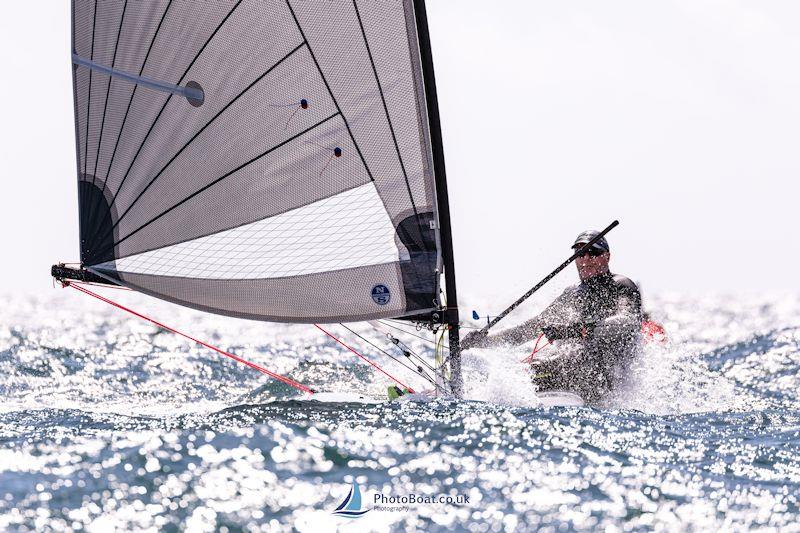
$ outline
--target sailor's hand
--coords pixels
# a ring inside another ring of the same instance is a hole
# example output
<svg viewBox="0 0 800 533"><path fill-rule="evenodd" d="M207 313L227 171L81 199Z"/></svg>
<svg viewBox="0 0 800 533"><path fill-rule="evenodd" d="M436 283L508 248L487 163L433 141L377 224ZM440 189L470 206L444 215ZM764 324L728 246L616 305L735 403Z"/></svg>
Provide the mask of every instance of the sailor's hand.
<svg viewBox="0 0 800 533"><path fill-rule="evenodd" d="M561 328L556 326L543 326L542 331L548 341L553 342L551 341L559 340L563 338Z"/></svg>
<svg viewBox="0 0 800 533"><path fill-rule="evenodd" d="M585 325L581 323L576 323L564 326L546 326L542 327L542 331L549 341L583 337L587 334L587 329Z"/></svg>
<svg viewBox="0 0 800 533"><path fill-rule="evenodd" d="M488 336L488 332L481 330L477 330L471 332L464 337L461 341L461 349L468 349L472 347L480 347L484 343Z"/></svg>

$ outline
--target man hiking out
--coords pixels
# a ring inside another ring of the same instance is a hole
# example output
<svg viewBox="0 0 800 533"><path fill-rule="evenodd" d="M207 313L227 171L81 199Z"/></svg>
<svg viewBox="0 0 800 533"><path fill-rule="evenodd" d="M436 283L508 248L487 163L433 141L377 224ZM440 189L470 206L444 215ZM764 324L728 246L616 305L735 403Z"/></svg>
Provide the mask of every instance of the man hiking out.
<svg viewBox="0 0 800 533"><path fill-rule="evenodd" d="M626 277L611 273L609 269L610 248L604 237L596 241L592 247L575 260L581 283L568 288L538 316L518 326L490 336L480 332L472 332L464 338L464 344L471 347L487 347L502 344L515 346L534 339L541 334L554 343L555 356L547 359L538 356L532 362L535 382L541 391L564 390L576 393L589 402L596 401L619 382L637 351L642 325L642 308L640 292L636 284ZM579 235L573 244L572 249L581 248L599 234L595 231L586 231Z"/></svg>

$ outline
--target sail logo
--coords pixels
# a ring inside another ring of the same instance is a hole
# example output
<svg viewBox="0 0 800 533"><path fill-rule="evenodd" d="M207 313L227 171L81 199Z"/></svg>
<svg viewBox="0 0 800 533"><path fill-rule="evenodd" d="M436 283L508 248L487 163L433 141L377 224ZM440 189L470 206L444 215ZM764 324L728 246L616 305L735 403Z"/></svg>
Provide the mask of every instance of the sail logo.
<svg viewBox="0 0 800 533"><path fill-rule="evenodd" d="M361 510L361 493L358 484L354 481L351 486L350 491L343 501L332 514L354 519L362 516L370 510L368 509Z"/></svg>
<svg viewBox="0 0 800 533"><path fill-rule="evenodd" d="M391 294L389 288L384 285L380 284L376 285L372 288L371 295L374 302L379 305L386 305L390 302L391 298Z"/></svg>

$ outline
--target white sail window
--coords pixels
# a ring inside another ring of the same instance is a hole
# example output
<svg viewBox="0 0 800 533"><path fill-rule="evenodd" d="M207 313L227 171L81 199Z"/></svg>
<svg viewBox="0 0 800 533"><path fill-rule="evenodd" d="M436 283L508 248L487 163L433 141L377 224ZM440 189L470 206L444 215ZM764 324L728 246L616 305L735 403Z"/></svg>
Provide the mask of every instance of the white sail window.
<svg viewBox="0 0 800 533"><path fill-rule="evenodd" d="M395 262L399 260L399 251L395 241L395 230L382 204L374 185L370 183L288 212L253 223L182 243L124 258L96 266L100 270L112 269L121 272L152 275L206 279L257 279L287 277Z"/></svg>

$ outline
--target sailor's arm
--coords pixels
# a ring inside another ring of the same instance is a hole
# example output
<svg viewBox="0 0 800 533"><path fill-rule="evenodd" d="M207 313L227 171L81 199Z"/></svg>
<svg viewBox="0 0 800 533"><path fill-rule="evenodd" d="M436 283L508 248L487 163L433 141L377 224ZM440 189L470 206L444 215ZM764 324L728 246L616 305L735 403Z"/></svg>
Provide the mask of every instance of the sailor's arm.
<svg viewBox="0 0 800 533"><path fill-rule="evenodd" d="M638 332L641 328L641 320L638 314L634 310L633 305L625 298L621 298L615 313L605 318L594 324L593 330L597 333L604 332L605 335L611 334L616 336L621 335L629 336Z"/></svg>
<svg viewBox="0 0 800 533"><path fill-rule="evenodd" d="M641 311L641 297L637 286L631 281L626 278L621 283L626 290L618 297L615 308L615 312L595 325L609 331L616 331L619 333L634 333L640 331L642 318Z"/></svg>
<svg viewBox="0 0 800 533"><path fill-rule="evenodd" d="M501 344L505 344L515 346L522 344L530 340L539 330L542 324L537 316L515 327L507 329L496 334L488 337L487 340L490 346L495 346Z"/></svg>
<svg viewBox="0 0 800 533"><path fill-rule="evenodd" d="M532 339L541 331L543 326L553 319L553 317L563 314L564 310L573 294L573 288L568 288L545 309L542 313L518 326L503 331L494 335L488 335L480 331L471 332L462 341L462 349L468 349L474 347L489 347L503 344L515 346L522 344Z"/></svg>
<svg viewBox="0 0 800 533"><path fill-rule="evenodd" d="M641 321L641 316L637 308L628 296L619 298L617 304L615 313L607 317L604 322L611 324L616 323L621 324L639 322Z"/></svg>
<svg viewBox="0 0 800 533"><path fill-rule="evenodd" d="M503 331L493 335L486 334L479 330L469 333L462 341L462 346L464 349L475 348L482 348L491 347L503 344L512 345L518 345L530 340L540 327L539 318L535 317L518 326Z"/></svg>

